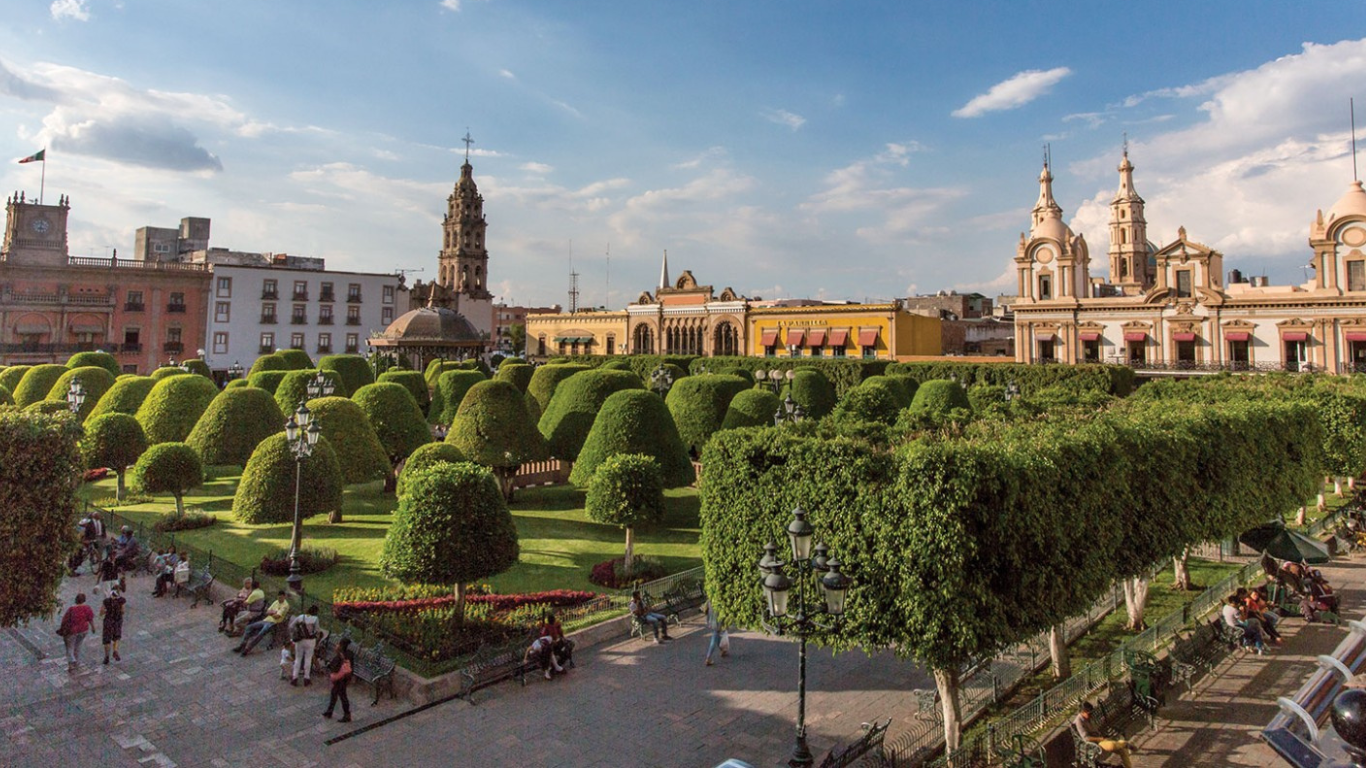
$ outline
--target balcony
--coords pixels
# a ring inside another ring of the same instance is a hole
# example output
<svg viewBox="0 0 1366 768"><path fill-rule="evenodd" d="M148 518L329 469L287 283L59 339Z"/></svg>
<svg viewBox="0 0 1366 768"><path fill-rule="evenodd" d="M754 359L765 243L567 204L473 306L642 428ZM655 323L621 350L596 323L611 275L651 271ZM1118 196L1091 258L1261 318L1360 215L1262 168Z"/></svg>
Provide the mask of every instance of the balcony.
<svg viewBox="0 0 1366 768"><path fill-rule="evenodd" d="M1125 359L1121 356L1112 356L1106 361L1113 364L1130 366L1137 374L1183 374L1204 375L1225 372L1237 373L1286 371L1308 373L1325 372L1323 368L1310 363L1286 362L1257 362L1235 361L1210 362L1194 361L1146 361ZM1366 364L1361 368L1366 371ZM1349 362L1343 366L1351 366Z"/></svg>
<svg viewBox="0 0 1366 768"><path fill-rule="evenodd" d="M358 354L358 346L354 345L348 345L346 348L346 354Z"/></svg>
<svg viewBox="0 0 1366 768"><path fill-rule="evenodd" d="M277 324L277 316L273 314L263 314L260 319L260 324Z"/></svg>
<svg viewBox="0 0 1366 768"><path fill-rule="evenodd" d="M346 324L350 326L357 326L361 325L361 319L358 317L347 317Z"/></svg>
<svg viewBox="0 0 1366 768"><path fill-rule="evenodd" d="M124 305L124 312L141 312L145 311L145 305L141 302L126 302Z"/></svg>
<svg viewBox="0 0 1366 768"><path fill-rule="evenodd" d="M358 293L348 294L347 303L361 303L362 301L361 295Z"/></svg>
<svg viewBox="0 0 1366 768"><path fill-rule="evenodd" d="M263 300L276 301L279 297L277 291L273 290L263 290L261 298Z"/></svg>
<svg viewBox="0 0 1366 768"><path fill-rule="evenodd" d="M335 296L332 291L322 291L320 294L319 301L324 302L335 302Z"/></svg>
<svg viewBox="0 0 1366 768"><path fill-rule="evenodd" d="M141 353L143 346L140 342L126 342L118 346L118 351L126 353Z"/></svg>
<svg viewBox="0 0 1366 768"><path fill-rule="evenodd" d="M259 354L270 354L274 352L274 348L273 345L267 344L263 344L259 346L258 351Z"/></svg>
<svg viewBox="0 0 1366 768"><path fill-rule="evenodd" d="M138 352L142 349L140 344L125 344L119 345L110 343L80 342L53 343L47 342L15 342L13 343L0 343L0 354L70 354L78 352L103 350L117 353L126 352Z"/></svg>
<svg viewBox="0 0 1366 768"><path fill-rule="evenodd" d="M307 291L295 291L292 295L292 301L308 301L308 295Z"/></svg>
<svg viewBox="0 0 1366 768"><path fill-rule="evenodd" d="M327 345L319 344L316 351L320 354L331 354L331 345Z"/></svg>
<svg viewBox="0 0 1366 768"><path fill-rule="evenodd" d="M326 316L319 316L317 323L320 325L334 325L334 317L330 315Z"/></svg>
<svg viewBox="0 0 1366 768"><path fill-rule="evenodd" d="M300 325L307 324L308 320L306 315L292 315L291 320L291 324Z"/></svg>
<svg viewBox="0 0 1366 768"><path fill-rule="evenodd" d="M182 314L187 312L187 306L183 303L169 303L167 306L167 313Z"/></svg>
<svg viewBox="0 0 1366 768"><path fill-rule="evenodd" d="M163 344L163 352L170 354L181 354L184 350L184 346L182 342L178 341L168 341Z"/></svg>

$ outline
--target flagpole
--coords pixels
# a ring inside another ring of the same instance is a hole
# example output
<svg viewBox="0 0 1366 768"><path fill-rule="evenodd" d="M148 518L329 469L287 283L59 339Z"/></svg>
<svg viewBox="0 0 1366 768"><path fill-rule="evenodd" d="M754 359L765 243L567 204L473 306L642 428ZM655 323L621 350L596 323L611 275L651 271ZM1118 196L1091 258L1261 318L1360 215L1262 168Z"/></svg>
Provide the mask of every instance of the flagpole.
<svg viewBox="0 0 1366 768"><path fill-rule="evenodd" d="M43 205L43 199L45 191L45 168L46 164L45 155L45 151L42 163L42 168L40 180L40 198L39 205Z"/></svg>

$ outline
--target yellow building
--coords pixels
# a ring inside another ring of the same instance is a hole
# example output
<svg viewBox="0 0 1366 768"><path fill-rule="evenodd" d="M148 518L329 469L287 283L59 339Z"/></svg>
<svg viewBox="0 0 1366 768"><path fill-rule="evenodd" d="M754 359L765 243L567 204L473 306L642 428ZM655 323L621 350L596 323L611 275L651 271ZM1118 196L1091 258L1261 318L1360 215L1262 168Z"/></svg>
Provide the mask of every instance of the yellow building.
<svg viewBox="0 0 1366 768"><path fill-rule="evenodd" d="M599 355L627 354L626 346L628 317L626 311L605 311L585 309L570 313L527 314L526 319L527 351L529 355L541 359L562 355L594 354Z"/></svg>
<svg viewBox="0 0 1366 768"><path fill-rule="evenodd" d="M749 356L772 357L806 356L811 357L886 359L898 360L916 356L933 356L942 354L941 320L909 313L896 303L876 304L823 304L760 307L750 308L746 316L748 346L745 352Z"/></svg>

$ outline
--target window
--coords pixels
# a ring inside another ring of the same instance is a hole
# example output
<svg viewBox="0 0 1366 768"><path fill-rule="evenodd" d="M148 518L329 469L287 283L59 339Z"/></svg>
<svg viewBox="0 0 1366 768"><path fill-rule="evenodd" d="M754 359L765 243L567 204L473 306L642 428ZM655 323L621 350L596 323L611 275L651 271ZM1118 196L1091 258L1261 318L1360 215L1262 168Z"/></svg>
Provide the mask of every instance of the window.
<svg viewBox="0 0 1366 768"><path fill-rule="evenodd" d="M259 353L264 354L269 354L273 352L275 347L274 332L267 332L260 335Z"/></svg>
<svg viewBox="0 0 1366 768"><path fill-rule="evenodd" d="M273 324L277 322L276 309L276 305L272 303L262 305L261 323L266 324Z"/></svg>
<svg viewBox="0 0 1366 768"><path fill-rule="evenodd" d="M544 356L546 353L546 340L544 336L538 337L537 350L537 354L540 356Z"/></svg>
<svg viewBox="0 0 1366 768"><path fill-rule="evenodd" d="M1190 298L1192 295L1191 270L1176 270L1176 289L1178 298Z"/></svg>
<svg viewBox="0 0 1366 768"><path fill-rule="evenodd" d="M320 333L318 339L318 344L317 351L320 353L331 353L331 333Z"/></svg>
<svg viewBox="0 0 1366 768"><path fill-rule="evenodd" d="M1040 362L1056 362L1055 341L1051 340L1042 340L1038 342L1039 348L1038 358Z"/></svg>
<svg viewBox="0 0 1366 768"><path fill-rule="evenodd" d="M1366 261L1360 260L1347 261L1348 283L1348 291L1361 291L1366 290Z"/></svg>
<svg viewBox="0 0 1366 768"><path fill-rule="evenodd" d="M303 304L293 304L292 311L291 324L307 324L307 306Z"/></svg>
<svg viewBox="0 0 1366 768"><path fill-rule="evenodd" d="M611 355L615 354L615 338L609 335L606 340L606 354Z"/></svg>
<svg viewBox="0 0 1366 768"><path fill-rule="evenodd" d="M306 301L308 298L308 290L307 281L301 280L296 280L293 284L293 299L296 301Z"/></svg>
<svg viewBox="0 0 1366 768"><path fill-rule="evenodd" d="M171 253L171 247L169 243L159 242L153 245L153 249L155 253Z"/></svg>
<svg viewBox="0 0 1366 768"><path fill-rule="evenodd" d="M231 292L232 278L225 276L219 276L216 281L216 296L227 298L231 296Z"/></svg>
<svg viewBox="0 0 1366 768"><path fill-rule="evenodd" d="M216 332L213 334L212 349L215 354L226 354L228 351L228 333L224 332Z"/></svg>
<svg viewBox="0 0 1366 768"><path fill-rule="evenodd" d="M327 302L335 301L334 290L334 284L331 282L322 282L320 290L320 301Z"/></svg>
<svg viewBox="0 0 1366 768"><path fill-rule="evenodd" d="M320 305L318 323L322 325L331 325L333 322L333 307L329 304Z"/></svg>
<svg viewBox="0 0 1366 768"><path fill-rule="evenodd" d="M186 309L184 297L184 293L178 292L172 292L169 297L168 308L168 312L177 313L184 313Z"/></svg>
<svg viewBox="0 0 1366 768"><path fill-rule="evenodd" d="M349 306L348 308L346 324L350 325L360 325L360 308L356 306Z"/></svg>
<svg viewBox="0 0 1366 768"><path fill-rule="evenodd" d="M384 307L382 310L382 324L386 326L393 322L394 317L393 313L394 311L392 307Z"/></svg>
<svg viewBox="0 0 1366 768"><path fill-rule="evenodd" d="M346 336L346 352L349 354L355 354L358 350L358 334L352 333L348 333Z"/></svg>
<svg viewBox="0 0 1366 768"><path fill-rule="evenodd" d="M1082 341L1083 362L1091 363L1100 363L1100 341L1096 339L1094 340Z"/></svg>
<svg viewBox="0 0 1366 768"><path fill-rule="evenodd" d="M303 349L305 344L305 338L303 333L291 333L290 348L295 349Z"/></svg>
<svg viewBox="0 0 1366 768"><path fill-rule="evenodd" d="M1177 361L1181 363L1192 363L1196 362L1196 341L1176 341L1177 351Z"/></svg>
<svg viewBox="0 0 1366 768"><path fill-rule="evenodd" d="M351 283L348 287L348 302L362 302L361 293L361 285L357 283Z"/></svg>
<svg viewBox="0 0 1366 768"><path fill-rule="evenodd" d="M1245 369L1250 362L1250 355L1249 351L1250 343L1246 340L1232 340L1227 342L1228 346L1228 358L1230 362L1234 364L1234 370Z"/></svg>
<svg viewBox="0 0 1366 768"><path fill-rule="evenodd" d="M140 351L141 347L140 340L140 329L135 327L131 327L124 330L124 351Z"/></svg>
<svg viewBox="0 0 1366 768"><path fill-rule="evenodd" d="M814 358L818 358L823 357L823 346L814 346L810 348L810 356Z"/></svg>
<svg viewBox="0 0 1366 768"><path fill-rule="evenodd" d="M144 302L143 291L139 290L129 290L126 295L125 311L143 311L145 307Z"/></svg>
<svg viewBox="0 0 1366 768"><path fill-rule="evenodd" d="M832 357L837 358L842 358L846 357L846 347L842 346L835 346L831 347Z"/></svg>
<svg viewBox="0 0 1366 768"><path fill-rule="evenodd" d="M866 346L862 348L862 358L867 359L876 359L877 355L876 346Z"/></svg>
<svg viewBox="0 0 1366 768"><path fill-rule="evenodd" d="M1038 279L1039 288L1038 297L1041 300L1047 300L1052 298L1051 283L1051 275L1041 275Z"/></svg>
<svg viewBox="0 0 1366 768"><path fill-rule="evenodd" d="M226 323L230 322L230 302L220 302L215 302L215 322L222 323Z"/></svg>
<svg viewBox="0 0 1366 768"><path fill-rule="evenodd" d="M383 286L382 303L387 304L394 304L395 290L394 286L387 285Z"/></svg>
<svg viewBox="0 0 1366 768"><path fill-rule="evenodd" d="M262 300L274 300L278 299L278 283L276 279L265 279L263 283Z"/></svg>
<svg viewBox="0 0 1366 768"><path fill-rule="evenodd" d="M182 329L177 326L172 326L167 329L167 342L181 343L182 339Z"/></svg>
<svg viewBox="0 0 1366 768"><path fill-rule="evenodd" d="M1307 354L1307 341L1283 341L1285 353L1285 369L1291 371L1298 371L1302 369L1308 361Z"/></svg>
<svg viewBox="0 0 1366 768"><path fill-rule="evenodd" d="M1128 342L1128 359L1131 365L1138 364L1144 364L1146 361L1146 338L1142 341L1132 341Z"/></svg>

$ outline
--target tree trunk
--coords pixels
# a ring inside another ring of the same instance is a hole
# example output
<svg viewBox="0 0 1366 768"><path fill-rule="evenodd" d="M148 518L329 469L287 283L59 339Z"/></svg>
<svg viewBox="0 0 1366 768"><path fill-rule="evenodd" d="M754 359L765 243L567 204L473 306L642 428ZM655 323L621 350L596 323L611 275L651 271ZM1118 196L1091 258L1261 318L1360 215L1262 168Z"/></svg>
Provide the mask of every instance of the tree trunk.
<svg viewBox="0 0 1366 768"><path fill-rule="evenodd" d="M328 517L328 522L331 524L339 524L343 522L343 512L341 506L330 511Z"/></svg>
<svg viewBox="0 0 1366 768"><path fill-rule="evenodd" d="M1335 476L1333 480L1335 494L1338 498L1342 498L1344 496L1343 487L1343 482L1341 477Z"/></svg>
<svg viewBox="0 0 1366 768"><path fill-rule="evenodd" d="M1174 570L1174 588L1183 591L1188 591L1192 589L1191 581L1188 568L1189 547L1184 547L1180 555L1173 558Z"/></svg>
<svg viewBox="0 0 1366 768"><path fill-rule="evenodd" d="M176 503L176 518L181 520L184 516L183 494L175 493L174 496Z"/></svg>
<svg viewBox="0 0 1366 768"><path fill-rule="evenodd" d="M382 493L391 495L396 493L397 481L398 475L401 470L401 463L393 465L391 472L385 475Z"/></svg>
<svg viewBox="0 0 1366 768"><path fill-rule="evenodd" d="M1142 617L1146 606L1149 585L1147 579L1136 577L1123 579L1122 583L1129 620L1126 628L1132 631L1140 631L1147 627Z"/></svg>
<svg viewBox="0 0 1366 768"><path fill-rule="evenodd" d="M456 598L455 611L456 627L463 627L465 615L466 591L466 585L462 582L456 584L454 592Z"/></svg>
<svg viewBox="0 0 1366 768"><path fill-rule="evenodd" d="M116 501L120 503L124 501L126 491L125 482L125 472L126 468L121 467L116 469L117 486L116 487Z"/></svg>
<svg viewBox="0 0 1366 768"><path fill-rule="evenodd" d="M1049 637L1049 645L1052 662L1052 670L1055 680L1063 680L1071 676L1070 663L1070 658L1066 641L1065 624L1058 624L1050 628Z"/></svg>
<svg viewBox="0 0 1366 768"><path fill-rule="evenodd" d="M633 527L626 525L625 530L626 541L625 545L624 568L625 573L629 575L633 572L634 540Z"/></svg>
<svg viewBox="0 0 1366 768"><path fill-rule="evenodd" d="M1307 507L1302 505L1297 512L1295 525L1302 526L1306 524Z"/></svg>
<svg viewBox="0 0 1366 768"><path fill-rule="evenodd" d="M1347 477L1347 486L1350 491L1355 491L1355 487L1356 477Z"/></svg>
<svg viewBox="0 0 1366 768"><path fill-rule="evenodd" d="M1321 492L1317 494L1316 510L1321 513L1326 510L1326 505L1324 493Z"/></svg>
<svg viewBox="0 0 1366 768"><path fill-rule="evenodd" d="M952 753L959 749L961 742L961 704L959 698L960 688L959 671L955 668L946 670L942 669L933 670L936 686L939 694L943 718L946 752Z"/></svg>

